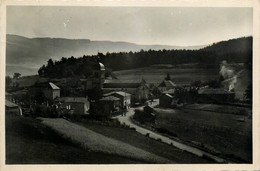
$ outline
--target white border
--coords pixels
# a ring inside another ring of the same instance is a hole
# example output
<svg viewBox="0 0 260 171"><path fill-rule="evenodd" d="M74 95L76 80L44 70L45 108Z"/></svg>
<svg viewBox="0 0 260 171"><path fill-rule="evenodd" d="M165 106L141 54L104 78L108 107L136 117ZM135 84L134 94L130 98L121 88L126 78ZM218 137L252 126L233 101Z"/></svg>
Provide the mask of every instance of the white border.
<svg viewBox="0 0 260 171"><path fill-rule="evenodd" d="M59 171L60 170L84 170L88 169L93 170L111 170L109 169L118 170L173 170L260 170L260 153L259 149L260 145L260 107L259 103L260 99L259 81L260 65L260 57L259 53L260 45L259 41L260 37L259 30L260 32L260 9L259 11L260 4L260 0L159 0L85 0L2 0L1 5L1 42L0 75L1 73L0 82L0 131L0 170L23 170L30 171L28 170L36 171L34 170L45 171L51 169ZM6 6L11 5L56 6L147 6L162 7L166 6L179 7L252 7L253 9L253 84L253 164L169 164L153 165L155 164L147 165L5 165L5 121L4 112L5 82L5 50L6 46L5 42L6 38Z"/></svg>

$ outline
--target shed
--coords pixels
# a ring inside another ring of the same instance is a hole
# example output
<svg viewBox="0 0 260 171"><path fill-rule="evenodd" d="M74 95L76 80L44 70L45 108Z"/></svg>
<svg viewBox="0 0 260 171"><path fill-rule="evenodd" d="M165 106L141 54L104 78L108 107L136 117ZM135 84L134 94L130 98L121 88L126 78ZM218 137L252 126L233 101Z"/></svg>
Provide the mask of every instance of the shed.
<svg viewBox="0 0 260 171"><path fill-rule="evenodd" d="M21 111L18 105L8 100L5 100L5 106L6 112L16 114L21 114L22 115Z"/></svg>
<svg viewBox="0 0 260 171"><path fill-rule="evenodd" d="M199 99L198 100L199 102L208 103L226 103L233 102L235 95L235 93L224 89L222 88L203 88L199 90L198 91L198 95Z"/></svg>
<svg viewBox="0 0 260 171"><path fill-rule="evenodd" d="M56 99L56 102L63 108L65 108L69 110L73 110L73 113L77 115L82 115L89 114L90 104L88 98L80 97L63 97Z"/></svg>

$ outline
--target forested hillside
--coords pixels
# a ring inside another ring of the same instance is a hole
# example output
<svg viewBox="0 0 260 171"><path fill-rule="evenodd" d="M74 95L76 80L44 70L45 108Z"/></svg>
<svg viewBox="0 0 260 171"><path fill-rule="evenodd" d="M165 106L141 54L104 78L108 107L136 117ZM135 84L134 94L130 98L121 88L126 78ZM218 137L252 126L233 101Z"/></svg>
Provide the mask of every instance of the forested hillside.
<svg viewBox="0 0 260 171"><path fill-rule="evenodd" d="M199 63L206 64L210 67L218 67L221 61L225 60L229 63L251 63L252 59L252 37L244 37L242 38L234 39L227 41L220 42L199 50L151 50L146 51L142 50L138 52L130 52L108 53L104 54L99 52L97 55L85 56L78 58L73 57L67 58L62 57L61 60L57 61L49 60L47 65L40 68L38 72L40 76L57 77L65 77L74 76L87 77L91 71L91 67L93 63L93 61L98 60L104 64L108 70L114 70L112 71L120 70L137 68L144 67L156 64L172 64L172 65L192 63Z"/></svg>

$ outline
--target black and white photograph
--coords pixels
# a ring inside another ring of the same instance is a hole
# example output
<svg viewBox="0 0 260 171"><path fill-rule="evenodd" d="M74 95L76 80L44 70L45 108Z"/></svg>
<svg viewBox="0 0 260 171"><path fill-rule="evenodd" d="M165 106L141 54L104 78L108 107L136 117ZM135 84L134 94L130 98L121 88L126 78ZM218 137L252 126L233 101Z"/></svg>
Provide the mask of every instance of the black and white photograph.
<svg viewBox="0 0 260 171"><path fill-rule="evenodd" d="M6 12L5 43L5 95L4 99L5 154L4 159L5 165L68 164L72 165L85 164L111 165L122 164L253 164L253 115L253 72L254 8L249 6L242 7L166 6L112 6L16 5L6 5Z"/></svg>

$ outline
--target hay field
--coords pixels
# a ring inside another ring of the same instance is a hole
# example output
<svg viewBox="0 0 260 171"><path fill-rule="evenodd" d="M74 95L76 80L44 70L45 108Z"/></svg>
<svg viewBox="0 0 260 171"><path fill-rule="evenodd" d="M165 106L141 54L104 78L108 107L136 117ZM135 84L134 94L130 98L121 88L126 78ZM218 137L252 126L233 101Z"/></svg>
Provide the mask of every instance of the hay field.
<svg viewBox="0 0 260 171"><path fill-rule="evenodd" d="M112 154L121 156L134 159L151 162L154 163L174 163L174 162L162 157L160 157L151 153L135 147L126 143L110 138L85 128L85 127L70 122L63 119L62 119L39 118L42 120L42 123L51 128L57 132L65 138L70 140L72 142L79 145L85 149L88 149L92 151L98 152L102 152L108 154Z"/></svg>
<svg viewBox="0 0 260 171"><path fill-rule="evenodd" d="M143 78L149 83L159 84L166 76L168 72L175 84L188 84L193 81L199 80L204 81L208 80L217 79L219 78L219 70L210 68L202 67L199 65L195 64L191 64L189 65L174 66L170 65L158 65L142 68L140 68L128 70L115 71L114 73L117 77L120 80L130 82L141 81L142 77Z"/></svg>

